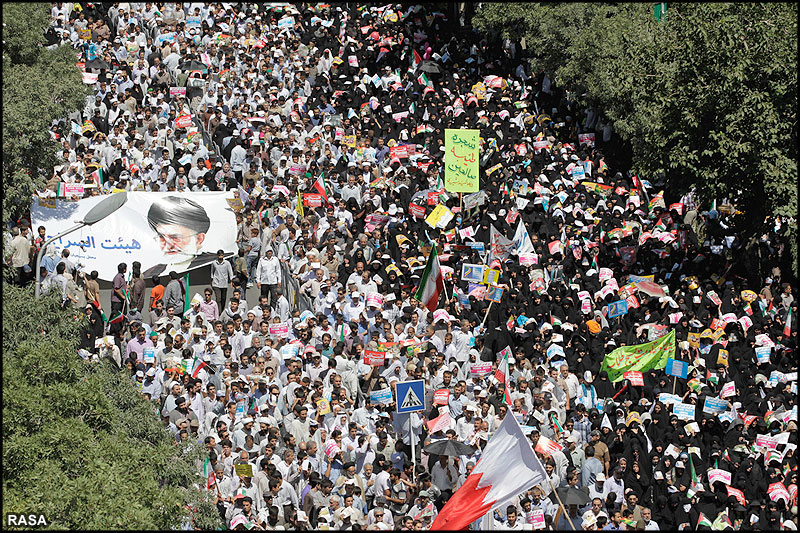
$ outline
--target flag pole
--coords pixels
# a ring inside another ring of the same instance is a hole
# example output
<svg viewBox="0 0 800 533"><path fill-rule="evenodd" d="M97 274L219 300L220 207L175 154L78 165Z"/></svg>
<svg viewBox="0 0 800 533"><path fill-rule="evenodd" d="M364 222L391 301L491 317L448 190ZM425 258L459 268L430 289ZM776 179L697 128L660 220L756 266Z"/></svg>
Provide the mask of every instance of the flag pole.
<svg viewBox="0 0 800 533"><path fill-rule="evenodd" d="M412 478L412 483L416 484L416 471L415 438L411 416L415 413L411 412L413 413L409 413L409 428L410 432L411 452Z"/></svg>
<svg viewBox="0 0 800 533"><path fill-rule="evenodd" d="M488 314L494 302L490 300L490 303L488 307L483 320L481 324L481 329L482 329L485 323L488 316Z"/></svg>
<svg viewBox="0 0 800 533"><path fill-rule="evenodd" d="M559 504L569 523L573 530L577 530L576 529L568 512L560 498L555 487L553 486L552 482L549 477L547 478L552 490L556 497ZM554 525L557 527L557 524Z"/></svg>

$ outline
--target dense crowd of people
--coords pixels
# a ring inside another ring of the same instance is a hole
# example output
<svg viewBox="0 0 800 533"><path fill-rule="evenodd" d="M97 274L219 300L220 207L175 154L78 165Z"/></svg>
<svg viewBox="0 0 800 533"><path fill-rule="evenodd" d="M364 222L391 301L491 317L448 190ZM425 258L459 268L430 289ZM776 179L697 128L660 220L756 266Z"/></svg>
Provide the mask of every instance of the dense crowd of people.
<svg viewBox="0 0 800 533"><path fill-rule="evenodd" d="M237 213L236 256L220 253L210 269L208 288L185 309L186 290L178 273L146 278L139 262L120 265L108 307L101 299L96 273L82 272L65 250L48 249L42 262L43 287L61 290L65 305L85 306L89 324L81 341L85 356L111 358L152 402L176 441L199 440L209 449L201 480L230 529L427 529L474 467L503 417L516 416L544 465L550 481L519 494L517 504L494 510L471 529L797 529L797 309L784 226L797 221L778 218L762 237L744 243L730 222L747 206L696 205L694 192L670 199L669 184L653 183L616 167L606 156L613 139L612 127L593 109L581 109L570 94L527 66L530 52L517 43L460 29L456 21L419 5L165 4L161 3L53 4L49 45L74 45L93 91L83 110L52 126L64 158L42 198L64 195L62 184L86 184L77 197L126 191L234 191L244 207ZM685 378L667 374L662 366L617 380L601 369L605 357L618 347L643 344L674 333L676 360L689 364ZM460 195L446 191L444 128L480 129L480 192ZM17 282L28 283L46 228L13 227L6 256ZM445 287L434 313L414 297L430 255L438 255ZM397 414L396 382L425 380L424 411ZM462 265L484 265L504 290L498 302L486 300L487 285L462 279ZM471 455L429 455L424 448L445 438L467 444ZM439 204L453 216L441 225L425 221ZM383 365L367 365L367 353L382 353ZM302 205L305 194L320 196L318 205ZM507 380L494 373L506 357ZM610 304L626 300L624 314ZM281 270L290 271L291 294ZM688 415L674 406L695 405Z"/></svg>

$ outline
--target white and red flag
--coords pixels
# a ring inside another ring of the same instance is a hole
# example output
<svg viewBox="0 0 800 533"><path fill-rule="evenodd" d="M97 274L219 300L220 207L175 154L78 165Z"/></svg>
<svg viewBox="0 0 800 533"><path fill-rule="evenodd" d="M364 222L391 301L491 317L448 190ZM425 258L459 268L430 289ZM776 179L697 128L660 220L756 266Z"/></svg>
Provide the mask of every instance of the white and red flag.
<svg viewBox="0 0 800 533"><path fill-rule="evenodd" d="M432 530L451 530L466 529L468 525L494 509L506 506L519 494L545 480L546 474L545 470L532 448L515 417L506 415L487 445L482 457L464 483L453 495L438 515L431 526Z"/></svg>

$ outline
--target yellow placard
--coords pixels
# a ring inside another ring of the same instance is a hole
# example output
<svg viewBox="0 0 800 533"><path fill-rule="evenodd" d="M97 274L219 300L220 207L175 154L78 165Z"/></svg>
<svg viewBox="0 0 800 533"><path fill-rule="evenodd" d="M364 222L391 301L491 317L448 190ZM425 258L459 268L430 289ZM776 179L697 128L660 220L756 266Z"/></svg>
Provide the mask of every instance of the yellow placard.
<svg viewBox="0 0 800 533"><path fill-rule="evenodd" d="M442 204L438 204L428 216L425 220L427 224L434 228L441 223L445 225L453 215L452 211ZM447 222L443 222L445 218L447 218Z"/></svg>
<svg viewBox="0 0 800 533"><path fill-rule="evenodd" d="M500 271L495 269L489 269L484 271L483 279L483 283L490 284L497 284L499 280L500 275Z"/></svg>
<svg viewBox="0 0 800 533"><path fill-rule="evenodd" d="M699 332L697 333L691 332L687 334L687 338L689 345L693 348L699 348L700 336Z"/></svg>
<svg viewBox="0 0 800 533"><path fill-rule="evenodd" d="M728 362L728 351L723 349L719 349L717 363L719 365L721 364L727 367L729 363Z"/></svg>
<svg viewBox="0 0 800 533"><path fill-rule="evenodd" d="M243 209L244 207L243 203L241 199L237 197L237 198L230 199L226 199L226 201L231 208L235 211L239 211Z"/></svg>
<svg viewBox="0 0 800 533"><path fill-rule="evenodd" d="M351 147L355 147L356 145L356 136L354 135L344 135L342 139L342 143L346 146Z"/></svg>
<svg viewBox="0 0 800 533"><path fill-rule="evenodd" d="M445 129L445 190L452 192L477 192L479 188L479 129Z"/></svg>
<svg viewBox="0 0 800 533"><path fill-rule="evenodd" d="M235 472L238 476L251 477L253 476L253 470L251 464L238 464L234 466Z"/></svg>
<svg viewBox="0 0 800 533"><path fill-rule="evenodd" d="M747 302L751 302L755 301L758 297L758 296L754 291L750 290L745 290L741 292L741 298Z"/></svg>
<svg viewBox="0 0 800 533"><path fill-rule="evenodd" d="M324 398L320 398L316 403L319 415L325 415L331 412L330 405L329 401Z"/></svg>

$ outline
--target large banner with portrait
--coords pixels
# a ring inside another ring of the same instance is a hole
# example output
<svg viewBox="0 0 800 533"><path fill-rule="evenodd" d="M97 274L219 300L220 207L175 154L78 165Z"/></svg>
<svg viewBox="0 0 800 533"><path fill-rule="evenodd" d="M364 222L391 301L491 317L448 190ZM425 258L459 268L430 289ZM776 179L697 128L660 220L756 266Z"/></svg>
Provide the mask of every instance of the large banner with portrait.
<svg viewBox="0 0 800 533"><path fill-rule="evenodd" d="M116 274L118 264L127 262L129 272L133 261L140 261L145 279L157 275L167 275L171 270L181 273L204 266L215 260L217 251L223 249L227 257L237 251L235 213L226 200L233 198L231 192L166 193L159 192L129 192L127 202L118 210L93 226L86 226L52 243L59 255L64 248L70 249L70 259L76 264L80 263L85 272L97 271L100 279L111 281ZM34 229L44 225L48 238L67 230L83 219L87 212L107 196L97 196L75 201L34 201L31 208L31 218Z"/></svg>

